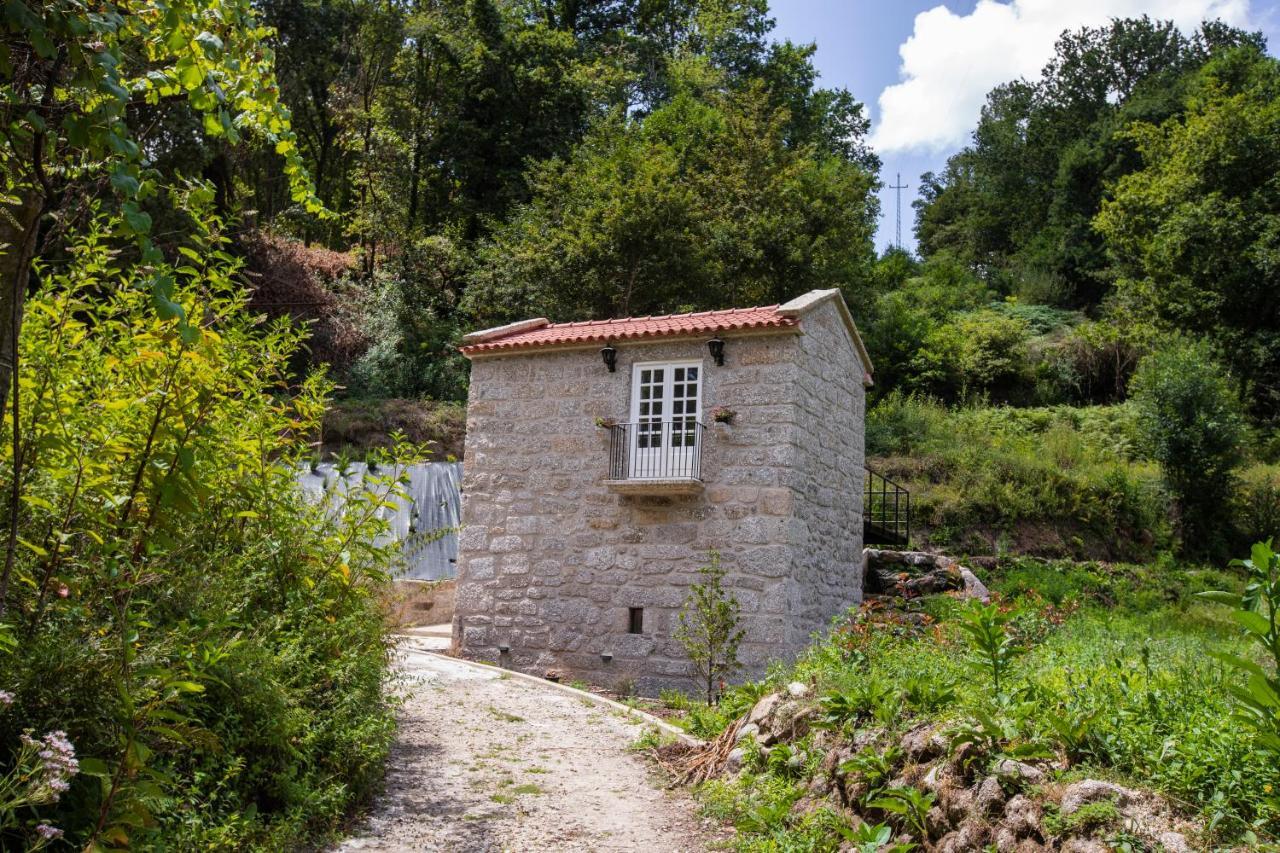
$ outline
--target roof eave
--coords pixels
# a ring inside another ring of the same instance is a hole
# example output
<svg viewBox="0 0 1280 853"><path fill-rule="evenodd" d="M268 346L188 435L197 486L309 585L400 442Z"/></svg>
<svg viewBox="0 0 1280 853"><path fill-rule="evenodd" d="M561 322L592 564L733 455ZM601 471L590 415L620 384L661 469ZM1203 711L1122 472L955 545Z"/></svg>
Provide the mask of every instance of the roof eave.
<svg viewBox="0 0 1280 853"><path fill-rule="evenodd" d="M800 320L803 316L827 301L834 301L841 320L862 363L864 370L863 384L867 387L873 386L873 365L851 313L840 290L835 288L826 290L813 290L777 307L778 314Z"/></svg>

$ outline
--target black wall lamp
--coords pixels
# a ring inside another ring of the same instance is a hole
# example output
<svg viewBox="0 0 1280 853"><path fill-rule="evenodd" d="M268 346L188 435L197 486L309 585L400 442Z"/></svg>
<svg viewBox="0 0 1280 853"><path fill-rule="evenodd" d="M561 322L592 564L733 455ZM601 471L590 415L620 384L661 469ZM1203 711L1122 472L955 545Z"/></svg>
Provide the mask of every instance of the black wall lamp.
<svg viewBox="0 0 1280 853"><path fill-rule="evenodd" d="M600 351L602 359L607 368L610 373L616 372L616 367L617 349L610 344L606 344Z"/></svg>
<svg viewBox="0 0 1280 853"><path fill-rule="evenodd" d="M724 347L725 343L720 337L716 337L707 341L708 350L711 356L717 366L724 366Z"/></svg>

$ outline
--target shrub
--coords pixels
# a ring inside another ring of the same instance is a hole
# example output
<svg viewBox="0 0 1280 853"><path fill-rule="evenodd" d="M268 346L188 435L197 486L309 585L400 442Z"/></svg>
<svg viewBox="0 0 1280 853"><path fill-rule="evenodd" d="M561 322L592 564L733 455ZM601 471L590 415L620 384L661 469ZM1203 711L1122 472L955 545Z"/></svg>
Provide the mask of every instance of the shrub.
<svg viewBox="0 0 1280 853"><path fill-rule="evenodd" d="M713 705L718 683L738 670L740 666L737 651L746 632L740 628L740 606L736 597L726 590L723 583L726 574L717 552L711 551L709 565L700 568L701 582L692 584L678 616L678 626L674 635L688 655L699 681L705 688L707 705Z"/></svg>
<svg viewBox="0 0 1280 853"><path fill-rule="evenodd" d="M319 374L292 383L290 366L303 334L280 321L258 326L235 279L237 267L212 233L183 248L182 267L124 263L109 241L113 223L101 222L75 240L71 265L42 275L44 288L32 297L21 340L20 390L6 420L0 474L6 493L17 478L17 550L0 583L0 609L22 637L12 656L0 658L0 682L14 699L0 715L0 743L16 744L22 731L65 730L81 757L81 772L62 801L42 812L79 847L165 845L185 849L289 848L304 837L336 826L346 811L376 787L393 730L392 713L382 695L389 666L384 623L378 605L395 554L373 543L386 524L376 518L394 480L374 477L341 518L304 501L295 485L295 468L308 454L329 385ZM15 423L20 424L21 455L11 452Z"/></svg>
<svg viewBox="0 0 1280 853"><path fill-rule="evenodd" d="M1030 335L1028 325L1021 317L1002 311L986 309L956 316L928 333L912 363L915 387L948 400L970 400L982 393L1007 398L1016 386L1029 376L1029 355L1027 346Z"/></svg>
<svg viewBox="0 0 1280 853"><path fill-rule="evenodd" d="M1134 376L1132 389L1142 437L1149 454L1160 463L1163 475L1181 510L1184 547L1195 553L1212 553L1224 544L1224 516L1229 510L1234 483L1233 470L1241 460L1246 427L1239 401L1227 375L1215 362L1207 345L1183 342L1144 358Z"/></svg>

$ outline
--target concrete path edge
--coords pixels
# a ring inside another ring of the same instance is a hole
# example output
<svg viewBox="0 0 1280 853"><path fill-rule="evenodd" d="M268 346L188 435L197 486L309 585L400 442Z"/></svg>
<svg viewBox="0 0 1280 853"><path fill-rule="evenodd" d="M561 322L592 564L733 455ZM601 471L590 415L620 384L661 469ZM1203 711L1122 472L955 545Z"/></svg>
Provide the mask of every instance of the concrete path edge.
<svg viewBox="0 0 1280 853"><path fill-rule="evenodd" d="M704 742L676 726L656 716L625 704L584 690L514 670L444 654L412 643L413 638L409 636L410 643L416 652L485 671L491 671L544 688L548 688L580 699L589 703L615 711L653 726L689 746L703 746Z"/></svg>

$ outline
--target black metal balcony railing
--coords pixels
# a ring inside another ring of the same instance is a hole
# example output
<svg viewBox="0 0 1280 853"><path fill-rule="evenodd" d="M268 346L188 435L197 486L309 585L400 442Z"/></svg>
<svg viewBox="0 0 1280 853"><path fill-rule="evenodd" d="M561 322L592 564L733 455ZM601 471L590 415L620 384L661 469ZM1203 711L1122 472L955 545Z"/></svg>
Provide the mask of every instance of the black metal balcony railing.
<svg viewBox="0 0 1280 853"><path fill-rule="evenodd" d="M911 506L911 497L908 490L867 468L865 476L863 507L864 525L864 546L877 545L895 547L908 547L910 542Z"/></svg>
<svg viewBox="0 0 1280 853"><path fill-rule="evenodd" d="M610 429L609 480L701 480L701 455L705 425L693 419L677 419L673 421L614 424Z"/></svg>

